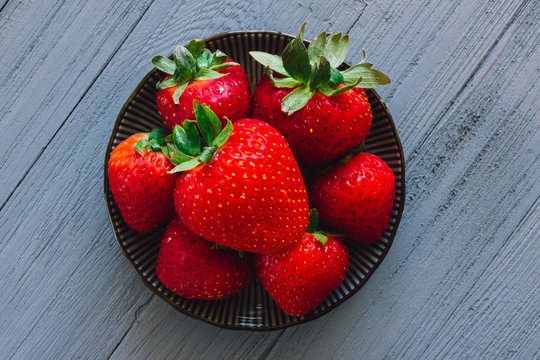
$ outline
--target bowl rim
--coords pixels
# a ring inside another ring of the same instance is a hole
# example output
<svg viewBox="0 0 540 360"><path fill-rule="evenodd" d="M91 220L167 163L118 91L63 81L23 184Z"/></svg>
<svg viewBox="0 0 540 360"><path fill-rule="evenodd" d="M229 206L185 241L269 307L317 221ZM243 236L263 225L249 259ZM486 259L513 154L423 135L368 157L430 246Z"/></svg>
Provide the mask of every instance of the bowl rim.
<svg viewBox="0 0 540 360"><path fill-rule="evenodd" d="M360 282L353 289L331 306L314 315L307 317L300 317L294 322L271 326L260 326L230 325L214 322L202 316L197 315L185 310L177 305L161 292L157 290L147 278L139 271L122 245L118 237L109 203L109 194L110 190L108 178L108 163L116 135L119 129L122 118L134 98L150 77L158 70L154 67L144 76L124 103L116 118L106 150L104 165L104 198L110 223L117 244L131 266L146 286L154 293L179 312L190 317L221 328L232 330L244 330L261 332L279 330L309 322L325 315L349 299L361 289L370 278L385 258L392 245L400 223L405 203L405 161L402 144L392 116L385 103L374 89L365 89L376 97L389 119L391 129L396 140L401 162L401 198L395 223L386 246L377 261ZM272 35L278 35L292 39L296 36L277 31L261 30L234 30L219 33L203 39L206 42L233 35L251 34ZM350 67L348 63L344 62L342 66ZM310 42L304 40L305 44Z"/></svg>

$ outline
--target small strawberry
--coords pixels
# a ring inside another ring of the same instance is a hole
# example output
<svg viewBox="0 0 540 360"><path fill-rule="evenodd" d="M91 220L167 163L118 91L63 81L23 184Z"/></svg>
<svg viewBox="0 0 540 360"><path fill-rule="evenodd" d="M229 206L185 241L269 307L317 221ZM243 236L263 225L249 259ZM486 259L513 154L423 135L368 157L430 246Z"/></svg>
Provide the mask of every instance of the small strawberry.
<svg viewBox="0 0 540 360"><path fill-rule="evenodd" d="M255 119L241 119L233 125L229 120L223 130L217 116L210 108L195 101L196 124L191 121L185 121L183 127L176 125L172 135L173 144L167 144L167 155L176 166L172 171L185 171L178 179L174 193L176 211L186 226L198 236L231 248L259 253L272 252L293 246L301 237L308 225L308 203L306 189L297 164L289 147L282 135L270 125Z"/></svg>
<svg viewBox="0 0 540 360"><path fill-rule="evenodd" d="M156 273L161 282L172 291L181 296L193 299L205 299L212 300L222 298L241 290L252 281L254 274L252 261L245 257L241 257L237 251L221 248L197 236L187 229L179 218L175 217L167 227L161 242L160 250L156 266Z"/></svg>
<svg viewBox="0 0 540 360"><path fill-rule="evenodd" d="M197 100L210 106L218 115L220 119L226 116L233 122L246 117L248 114L251 102L251 95L249 82L247 76L242 68L225 54L219 50L213 53L204 47L204 40L192 40L187 47L177 46L173 55L174 61L164 56L157 56L152 59L153 65L158 69L168 74L165 79L157 84L157 107L166 126L171 130L177 125L182 125L185 120L194 118L193 107L193 101Z"/></svg>
<svg viewBox="0 0 540 360"><path fill-rule="evenodd" d="M348 54L348 35L334 34L326 41L330 34L323 32L306 48L303 41L305 22L301 27L297 37L287 45L281 56L255 51L250 52L253 58L267 67L267 75L262 78L255 91L254 98L253 116L269 123L278 129L287 140L299 164L309 167L321 166L343 155L353 148L360 145L368 134L372 121L371 109L364 88L371 88L391 82L386 75L372 68L372 64L365 63L365 50L363 62L343 71L337 70Z"/></svg>
<svg viewBox="0 0 540 360"><path fill-rule="evenodd" d="M175 166L160 152L164 135L161 130L155 130L148 134L135 134L122 142L113 150L108 163L108 179L113 196L127 225L138 232L148 232L168 222L174 214L173 193L178 174L169 173Z"/></svg>
<svg viewBox="0 0 540 360"><path fill-rule="evenodd" d="M346 232L353 240L363 243L372 243L378 240L382 235L387 226L393 204L395 191L395 181L394 174L387 164L377 156L370 154L364 153L355 156L344 164L340 165L314 182L313 189L311 196L312 205L318 209L322 221L335 228Z"/></svg>
<svg viewBox="0 0 540 360"><path fill-rule="evenodd" d="M255 256L255 265L257 273L262 284L280 308L288 314L295 316L301 316L312 310L324 300L344 279L348 268L349 261L347 247L338 240L334 238L315 231L317 214L312 209L309 228L300 241L293 248L280 252Z"/></svg>

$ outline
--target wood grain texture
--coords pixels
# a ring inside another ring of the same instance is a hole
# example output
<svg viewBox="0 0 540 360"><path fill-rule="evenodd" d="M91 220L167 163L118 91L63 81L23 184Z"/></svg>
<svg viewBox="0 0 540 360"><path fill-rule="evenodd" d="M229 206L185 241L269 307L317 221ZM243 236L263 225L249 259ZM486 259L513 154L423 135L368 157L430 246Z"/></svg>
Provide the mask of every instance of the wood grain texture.
<svg viewBox="0 0 540 360"><path fill-rule="evenodd" d="M151 0L135 1L119 1L68 2L60 1L14 1L7 4L0 14L0 84L0 133L9 134L0 144L0 189L0 208L4 205L19 181L36 161L58 131L63 126L68 115L77 105L151 3Z"/></svg>
<svg viewBox="0 0 540 360"><path fill-rule="evenodd" d="M537 358L540 351L540 306L538 302L540 191L539 63L540 17L536 1L350 1L334 3L320 1L216 2L174 1L46 4L11 0L0 13L0 57L0 131L10 136L0 146L0 190L0 283L0 348L5 358L217 358L338 358L342 359L421 358ZM115 244L102 197L102 158L116 114L142 76L152 67L148 60L156 53L169 54L178 43L224 31L243 29L271 29L295 34L302 19L310 19L305 36L311 39L319 30L350 31L353 44L348 60L359 60L362 46L368 50L369 59L392 78L393 84L379 91L395 118L407 158L408 200L396 241L382 265L359 293L328 315L309 323L282 331L259 333L226 331L179 314L145 288ZM32 140L28 144L14 141L22 132ZM65 54L71 61L59 62Z"/></svg>

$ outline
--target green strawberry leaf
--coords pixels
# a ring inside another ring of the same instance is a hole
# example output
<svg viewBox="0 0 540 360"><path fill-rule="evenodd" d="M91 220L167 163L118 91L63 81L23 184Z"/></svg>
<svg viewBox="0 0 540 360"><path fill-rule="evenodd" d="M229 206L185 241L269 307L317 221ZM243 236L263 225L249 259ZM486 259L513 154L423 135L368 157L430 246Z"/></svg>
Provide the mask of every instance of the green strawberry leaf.
<svg viewBox="0 0 540 360"><path fill-rule="evenodd" d="M176 85L177 83L176 79L174 77L170 77L156 84L156 86L157 89L163 89L171 87Z"/></svg>
<svg viewBox="0 0 540 360"><path fill-rule="evenodd" d="M191 137L187 134L186 130L179 125L176 125L173 130L173 140L176 147L182 152L189 155L196 155L200 153L200 139L197 135L199 146L191 141ZM188 122L189 121L184 121L184 127ZM193 129L195 127L192 125Z"/></svg>
<svg viewBox="0 0 540 360"><path fill-rule="evenodd" d="M238 63L234 62L227 62L225 63L213 65L208 68L211 70L218 71L232 66L236 66L239 65Z"/></svg>
<svg viewBox="0 0 540 360"><path fill-rule="evenodd" d="M162 145L160 151L169 159L171 159L171 153L170 148L166 145Z"/></svg>
<svg viewBox="0 0 540 360"><path fill-rule="evenodd" d="M213 59L211 65L212 66L223 64L228 58L228 57L225 53L218 49L215 52L213 55Z"/></svg>
<svg viewBox="0 0 540 360"><path fill-rule="evenodd" d="M211 125L212 133L212 140L216 138L219 134L221 130L221 122L216 114L207 105L203 105L204 110L209 121Z"/></svg>
<svg viewBox="0 0 540 360"><path fill-rule="evenodd" d="M182 94L189 83L187 82L186 82L182 84L179 84L177 88L173 94L173 101L175 104L179 104L179 99Z"/></svg>
<svg viewBox="0 0 540 360"><path fill-rule="evenodd" d="M185 162L181 163L168 172L169 173L173 173L190 170L194 168L199 165L201 161L199 157L195 157Z"/></svg>
<svg viewBox="0 0 540 360"><path fill-rule="evenodd" d="M270 68L267 68L267 74L274 86L280 88L292 88L302 84L302 83L290 77L278 78L274 77Z"/></svg>
<svg viewBox="0 0 540 360"><path fill-rule="evenodd" d="M312 70L307 50L301 38L297 37L289 42L283 51L282 56L283 65L288 74L294 79L298 80L304 84L308 83L311 76L311 72Z"/></svg>
<svg viewBox="0 0 540 360"><path fill-rule="evenodd" d="M196 62L199 69L207 68L211 65L213 58L211 51L207 49L203 49L196 57Z"/></svg>
<svg viewBox="0 0 540 360"><path fill-rule="evenodd" d="M367 88L373 88L379 86L385 85L390 83L388 76L381 72L372 68L372 64L368 63L362 63L353 66L346 70L342 71L345 80L344 82L348 85L353 83L361 77L361 81L357 84L358 87Z"/></svg>
<svg viewBox="0 0 540 360"><path fill-rule="evenodd" d="M207 164L208 163L209 163L213 156L217 148L217 146L212 146L208 147L205 147L199 157L201 161Z"/></svg>
<svg viewBox="0 0 540 360"><path fill-rule="evenodd" d="M309 85L312 91L316 90L320 86L324 86L330 80L331 76L331 69L330 64L327 59L323 56L321 56L317 65L316 64L316 69L313 73Z"/></svg>
<svg viewBox="0 0 540 360"><path fill-rule="evenodd" d="M282 102L281 110L289 115L290 115L304 107L314 94L314 92L307 85L303 85L298 87L285 97Z"/></svg>
<svg viewBox="0 0 540 360"><path fill-rule="evenodd" d="M156 142L150 142L150 147L151 151L155 152L159 152L163 149L161 149L161 145L160 145Z"/></svg>
<svg viewBox="0 0 540 360"><path fill-rule="evenodd" d="M217 79L225 76L229 74L225 74L206 68L203 68L198 71L197 75L197 79L200 80L208 80Z"/></svg>
<svg viewBox="0 0 540 360"><path fill-rule="evenodd" d="M226 125L216 138L212 141L212 145L219 147L224 145L228 139L233 130L233 126L232 122L228 119L227 118L227 123Z"/></svg>
<svg viewBox="0 0 540 360"><path fill-rule="evenodd" d="M328 86L326 86L319 88L320 91L327 96L331 96L340 94L349 90L357 86L359 82L360 82L362 78L359 78L355 83L335 89Z"/></svg>
<svg viewBox="0 0 540 360"><path fill-rule="evenodd" d="M135 146L134 148L139 154L144 155L144 151L143 150L149 143L148 139L146 138L142 138L144 139L139 140Z"/></svg>
<svg viewBox="0 0 540 360"><path fill-rule="evenodd" d="M207 145L210 145L214 137L212 125L203 106L199 102L195 100L193 105L194 107L194 111L197 123L202 135L204 140Z"/></svg>
<svg viewBox="0 0 540 360"><path fill-rule="evenodd" d="M283 65L283 61L280 56L258 51L249 51L250 55L258 62L276 72L280 74L285 76L289 76L288 72L285 69Z"/></svg>
<svg viewBox="0 0 540 360"><path fill-rule="evenodd" d="M348 51L349 41L348 35L342 36L340 32L331 36L326 46L324 55L327 57L332 67L338 67L345 59Z"/></svg>
<svg viewBox="0 0 540 360"><path fill-rule="evenodd" d="M326 43L326 40L329 34L330 33L324 32L320 34L309 44L308 49L308 54L309 58L312 63L317 63L318 59L319 61L320 56L324 55L324 51Z"/></svg>
<svg viewBox="0 0 540 360"><path fill-rule="evenodd" d="M196 39L195 39L191 41L190 42L187 46L187 48L192 55L193 57L197 57L200 52L205 48L205 44L204 40Z"/></svg>
<svg viewBox="0 0 540 360"><path fill-rule="evenodd" d="M194 154L199 154L201 150L201 138L194 121L186 120L188 121L184 121L183 126L189 140L193 147L193 149L196 149ZM189 153L187 154L191 154L193 153Z"/></svg>
<svg viewBox="0 0 540 360"><path fill-rule="evenodd" d="M164 145L165 143L165 131L162 129L153 129L150 133L148 139L150 141L154 141L161 145Z"/></svg>
<svg viewBox="0 0 540 360"><path fill-rule="evenodd" d="M331 68L331 75L329 83L331 87L336 88L342 83L344 82L344 76L341 74L342 73L334 68Z"/></svg>
<svg viewBox="0 0 540 360"><path fill-rule="evenodd" d="M182 46L177 46L173 54L174 60L176 65L176 69L178 72L175 76L178 80L188 82L192 80L195 75L196 71L196 62L194 57L189 50Z"/></svg>
<svg viewBox="0 0 540 360"><path fill-rule="evenodd" d="M363 53L362 60L361 59L360 64L364 63L366 61L367 57L367 53L365 49L363 47L362 49L362 55Z"/></svg>
<svg viewBox="0 0 540 360"><path fill-rule="evenodd" d="M304 33L305 27L307 23L307 21L303 22L305 23L302 23L298 32L296 38L300 39L302 42L304 38Z"/></svg>
<svg viewBox="0 0 540 360"><path fill-rule="evenodd" d="M166 57L159 55L161 56L156 56L152 58L152 63L157 69L166 73L169 74L173 75L176 68L175 62Z"/></svg>
<svg viewBox="0 0 540 360"><path fill-rule="evenodd" d="M192 159L193 157L190 156L185 154L180 151L175 151L170 153L170 157L169 158L173 164L177 165L188 161Z"/></svg>

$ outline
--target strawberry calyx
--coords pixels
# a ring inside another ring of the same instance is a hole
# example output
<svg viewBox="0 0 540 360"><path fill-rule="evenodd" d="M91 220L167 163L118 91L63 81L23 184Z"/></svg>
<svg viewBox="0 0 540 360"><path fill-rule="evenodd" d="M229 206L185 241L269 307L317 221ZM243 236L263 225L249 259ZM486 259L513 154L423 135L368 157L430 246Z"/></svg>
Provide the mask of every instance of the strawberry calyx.
<svg viewBox="0 0 540 360"><path fill-rule="evenodd" d="M195 100L194 103L194 110L196 121L190 120L184 121L183 126L177 124L171 133L167 135L163 129L155 129L148 133L148 138L141 139L134 148L142 155L144 155L144 151L161 152L176 166L168 173L175 173L192 169L202 163L209 163L217 149L225 144L229 137L233 129L233 123L227 118L227 124L222 128L221 122L216 114L205 104L201 104Z"/></svg>
<svg viewBox="0 0 540 360"><path fill-rule="evenodd" d="M367 55L363 48L363 58L360 63L342 71L338 69L345 59L348 51L349 37L340 33L332 34L323 31L306 47L303 39L306 22L304 22L295 38L289 42L280 56L258 51L251 51L250 55L257 61L266 67L266 72L274 86L281 88L295 88L292 92L283 98L281 106L282 111L290 115L304 107L317 90L327 96L334 96L356 87L361 88L372 88L390 83L388 76L381 72L372 68L372 64L366 62ZM273 74L279 74L278 78Z"/></svg>
<svg viewBox="0 0 540 360"><path fill-rule="evenodd" d="M317 209L314 208L310 210L309 215L309 223L306 232L311 234L315 236L321 243L324 246L328 240L327 236L321 232L317 231L318 225L318 213Z"/></svg>
<svg viewBox="0 0 540 360"><path fill-rule="evenodd" d="M219 49L213 53L209 50L205 48L204 40L195 39L190 42L187 47L177 46L174 51L172 60L167 57L159 55L152 58L152 64L159 70L171 75L155 85L157 89L164 89L174 86L178 86L173 95L173 100L175 104L179 104L179 99L188 84L197 80L207 80L216 79L229 75L226 73L221 73L218 71L228 67L238 65L238 63L231 61L227 62L228 56Z"/></svg>

